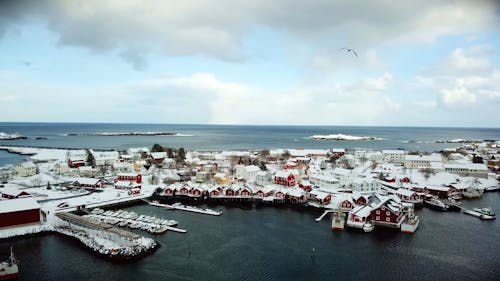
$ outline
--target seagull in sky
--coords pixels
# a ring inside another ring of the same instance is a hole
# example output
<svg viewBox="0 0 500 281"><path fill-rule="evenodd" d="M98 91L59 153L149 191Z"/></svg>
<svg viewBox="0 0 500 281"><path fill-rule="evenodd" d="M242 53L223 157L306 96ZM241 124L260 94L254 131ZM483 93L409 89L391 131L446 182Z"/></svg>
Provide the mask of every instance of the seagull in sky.
<svg viewBox="0 0 500 281"><path fill-rule="evenodd" d="M357 58L358 56L357 52L353 49L351 48L344 47L340 49L339 50L339 51L344 50L348 51L346 52L352 52Z"/></svg>

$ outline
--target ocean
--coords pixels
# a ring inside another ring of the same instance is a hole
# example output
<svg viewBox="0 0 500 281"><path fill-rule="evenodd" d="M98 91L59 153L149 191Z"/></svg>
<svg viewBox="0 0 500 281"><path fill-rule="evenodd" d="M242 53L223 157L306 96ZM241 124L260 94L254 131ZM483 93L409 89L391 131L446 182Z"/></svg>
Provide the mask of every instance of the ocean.
<svg viewBox="0 0 500 281"><path fill-rule="evenodd" d="M163 245L155 253L140 260L128 263L114 263L98 257L74 240L54 234L0 242L0 257L8 257L9 246L13 246L16 254L20 260L21 280L51 281L56 280L88 281L137 280L149 281L168 280L250 280L263 281L286 280L446 280L500 280L500 225L499 221L485 221L457 212L440 212L426 209L416 210L421 219L420 227L412 236L398 231L378 228L370 233L348 230L332 232L327 218L320 222L314 220L322 213L290 208L266 207L247 209L222 206L209 206L224 211L222 216L216 217L178 211L171 211L147 205L139 205L126 208L138 213L178 220L179 227L189 230L185 235L171 232L157 236L138 231L142 235L152 237ZM465 207L479 207L490 206L498 213L500 209L500 192L484 194L481 200L464 201Z"/></svg>
<svg viewBox="0 0 500 281"><path fill-rule="evenodd" d="M335 148L392 149L402 148L413 151L435 151L460 145L455 143L435 143L439 141L444 141L460 139L489 140L500 140L500 128L433 128L411 127L363 127L341 126L253 126L231 125L180 125L142 124L96 124L74 123L0 123L0 132L11 134L18 133L30 139L24 140L0 140L0 145L11 145L76 148L110 149L121 150L130 147L150 147L155 143L165 146L178 148L182 147L192 150L225 150L248 149L304 148L325 149ZM353 136L364 136L376 138L375 140L351 141L316 140L310 137L314 135L329 135L332 134L341 134ZM158 136L103 136L95 134L110 133L130 133L132 132L168 132L180 135Z"/></svg>
<svg viewBox="0 0 500 281"><path fill-rule="evenodd" d="M8 256L9 246L13 246L20 263L20 280L145 280L260 280L264 281L279 280L500 280L500 225L499 221L484 221L456 212L438 212L424 208L416 211L422 220L416 234L408 235L392 230L377 228L370 233L348 230L337 232L330 231L329 220L314 221L322 212L286 207L262 207L242 208L218 205L209 207L222 210L224 214L219 217L165 210L147 205L136 205L126 208L140 213L178 220L179 227L189 230L186 234L169 233L157 236L138 231L142 235L153 237L163 246L154 253L140 260L127 263L114 263L98 257L72 239L52 234L42 236L0 241L0 259ZM0 132L22 134L32 139L0 141L0 145L15 145L107 149L122 149L141 146L151 147L155 143L173 147L202 150L296 148L348 148L387 149L405 148L410 150L431 151L459 145L435 143L436 140L469 139L500 139L500 129L361 127L251 126L179 125L26 123L0 123ZM465 207L491 207L496 213L500 213L500 192L484 193L483 199L463 201ZM312 134L339 134L376 137L383 140L361 141L318 141L311 139ZM107 136L85 135L99 133L147 132L150 131L170 132L189 136ZM14 163L23 159L3 152L0 156L1 164Z"/></svg>

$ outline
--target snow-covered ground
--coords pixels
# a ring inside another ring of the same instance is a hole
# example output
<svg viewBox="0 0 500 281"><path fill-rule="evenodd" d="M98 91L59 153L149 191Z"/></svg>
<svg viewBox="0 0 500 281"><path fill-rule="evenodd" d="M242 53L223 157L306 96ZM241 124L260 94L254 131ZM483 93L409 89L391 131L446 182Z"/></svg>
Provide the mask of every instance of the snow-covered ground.
<svg viewBox="0 0 500 281"><path fill-rule="evenodd" d="M40 224L36 224L18 227L12 228L6 228L0 229L0 239L3 239L12 237L25 235L39 233L41 232L53 230L53 228L51 224L47 223L44 223Z"/></svg>
<svg viewBox="0 0 500 281"><path fill-rule="evenodd" d="M50 149L46 148L24 147L0 146L0 149L6 149L11 152L26 155L32 155L30 158L35 161L66 161L68 152L70 150L64 149Z"/></svg>

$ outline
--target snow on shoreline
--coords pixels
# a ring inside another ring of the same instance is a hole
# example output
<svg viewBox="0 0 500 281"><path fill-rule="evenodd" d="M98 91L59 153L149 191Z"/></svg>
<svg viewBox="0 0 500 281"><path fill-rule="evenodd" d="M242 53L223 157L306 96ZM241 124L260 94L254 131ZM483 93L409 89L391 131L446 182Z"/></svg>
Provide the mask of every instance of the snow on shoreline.
<svg viewBox="0 0 500 281"><path fill-rule="evenodd" d="M152 131L150 132L111 132L89 133L70 133L62 134L62 136L176 136L189 137L193 136L193 135L168 132Z"/></svg>
<svg viewBox="0 0 500 281"><path fill-rule="evenodd" d="M314 135L310 137L316 140L326 140L347 141L356 141L375 140L384 140L381 138L365 136L356 136L340 134L331 134L329 135Z"/></svg>
<svg viewBox="0 0 500 281"><path fill-rule="evenodd" d="M31 155L31 160L40 161L65 161L67 158L68 149L45 148L27 147L4 146L0 146L0 149L6 150L10 153L15 153L23 155Z"/></svg>

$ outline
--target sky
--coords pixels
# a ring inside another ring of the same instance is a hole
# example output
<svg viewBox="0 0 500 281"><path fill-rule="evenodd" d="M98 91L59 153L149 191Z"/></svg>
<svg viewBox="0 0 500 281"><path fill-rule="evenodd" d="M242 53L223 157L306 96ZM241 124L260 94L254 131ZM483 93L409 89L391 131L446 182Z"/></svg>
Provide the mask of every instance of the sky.
<svg viewBox="0 0 500 281"><path fill-rule="evenodd" d="M120 0L50 1L0 0L0 122L71 122L201 124L311 125L500 127L500 1L472 0L365 1L305 0L230 0L156 1Z"/></svg>

